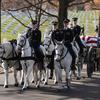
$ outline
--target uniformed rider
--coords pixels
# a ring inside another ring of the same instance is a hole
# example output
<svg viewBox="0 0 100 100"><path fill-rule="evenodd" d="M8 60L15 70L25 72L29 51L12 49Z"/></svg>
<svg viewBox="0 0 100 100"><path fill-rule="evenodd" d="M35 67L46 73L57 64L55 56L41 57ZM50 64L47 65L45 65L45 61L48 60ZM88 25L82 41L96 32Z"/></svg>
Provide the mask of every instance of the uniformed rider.
<svg viewBox="0 0 100 100"><path fill-rule="evenodd" d="M73 19L73 27L74 37L80 48L80 54L84 53L83 52L83 47L85 47L82 43L81 39L80 38L81 30L81 26L77 25L77 20L79 19L75 17L71 19Z"/></svg>
<svg viewBox="0 0 100 100"><path fill-rule="evenodd" d="M29 42L31 47L34 48L35 54L36 59L38 60L42 60L43 55L40 48L41 40L41 32L38 28L38 23L35 19L32 23L33 25L32 29L29 29L28 31L29 33L28 34Z"/></svg>
<svg viewBox="0 0 100 100"><path fill-rule="evenodd" d="M54 43L55 33L58 29L58 21L54 20L56 21L52 21L52 28L50 32L51 36L51 38L54 44L56 43ZM54 59L55 51L53 51L51 56L51 60L48 66L49 66L50 70L50 75L49 79L52 79L53 77L54 64Z"/></svg>
<svg viewBox="0 0 100 100"><path fill-rule="evenodd" d="M63 22L63 26L64 26L63 30L62 30L64 34L64 43L65 45L68 49L72 57L72 62L71 69L73 70L77 69L75 67L75 63L76 55L72 47L71 41L72 43L74 34L71 28L69 28L69 24L70 20L69 19L65 19Z"/></svg>
<svg viewBox="0 0 100 100"><path fill-rule="evenodd" d="M59 22L55 21L53 23L52 21L53 27L52 33L51 37L54 44L55 46L55 40L60 41L62 41L64 36L64 34L60 31L62 30L58 29L58 23Z"/></svg>

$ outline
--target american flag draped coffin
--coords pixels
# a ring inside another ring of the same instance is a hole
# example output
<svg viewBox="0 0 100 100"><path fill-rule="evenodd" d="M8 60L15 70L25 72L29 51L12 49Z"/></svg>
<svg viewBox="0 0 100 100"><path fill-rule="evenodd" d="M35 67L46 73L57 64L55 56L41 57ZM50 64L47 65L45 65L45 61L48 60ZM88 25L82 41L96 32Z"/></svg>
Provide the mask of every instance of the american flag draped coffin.
<svg viewBox="0 0 100 100"><path fill-rule="evenodd" d="M82 41L85 45L85 46L90 47L90 46L100 48L100 37L88 36L80 36L80 37Z"/></svg>

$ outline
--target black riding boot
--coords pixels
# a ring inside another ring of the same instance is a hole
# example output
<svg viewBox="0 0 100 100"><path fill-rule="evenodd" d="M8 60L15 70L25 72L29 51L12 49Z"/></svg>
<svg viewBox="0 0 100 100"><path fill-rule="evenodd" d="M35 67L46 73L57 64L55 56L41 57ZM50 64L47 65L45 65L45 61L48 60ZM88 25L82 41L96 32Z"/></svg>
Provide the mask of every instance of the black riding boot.
<svg viewBox="0 0 100 100"><path fill-rule="evenodd" d="M68 49L72 57L72 59L71 70L75 70L76 69L75 65L76 55L72 48L72 45L68 46Z"/></svg>

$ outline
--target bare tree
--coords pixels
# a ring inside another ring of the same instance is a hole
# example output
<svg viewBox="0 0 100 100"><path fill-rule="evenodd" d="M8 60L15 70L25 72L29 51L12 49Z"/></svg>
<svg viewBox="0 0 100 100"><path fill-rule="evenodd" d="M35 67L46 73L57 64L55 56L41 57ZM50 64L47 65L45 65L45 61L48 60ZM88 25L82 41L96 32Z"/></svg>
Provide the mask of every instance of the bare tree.
<svg viewBox="0 0 100 100"><path fill-rule="evenodd" d="M68 14L68 8L76 5L80 5L91 1L94 3L94 1L92 0L83 0L79 2L76 2L76 0L55 0L59 2L59 6L58 7L59 7L58 14L59 28L62 28L63 27L63 23L62 23L65 18L67 18ZM52 0L48 0L49 3L56 7L58 6L52 2L54 1Z"/></svg>
<svg viewBox="0 0 100 100"><path fill-rule="evenodd" d="M45 14L49 16L57 18L59 22L59 28L62 28L63 26L63 21L66 17L67 19L68 13L68 8L76 5L80 5L88 2L93 2L94 4L93 0L81 0L80 2L76 2L76 0L23 0L22 1L24 2L22 2L23 6L22 5L16 9L12 10L13 9L7 9L10 11L26 10L29 10L26 12L28 12L32 22L33 18L34 20L33 16L31 16L30 10L35 11L35 19L39 21L39 26L40 24L41 17L44 13ZM43 7L47 5L47 3L57 8L58 8L58 15L52 14L54 13L47 12L45 8ZM15 1L19 2L17 1L21 1L22 0L15 0Z"/></svg>

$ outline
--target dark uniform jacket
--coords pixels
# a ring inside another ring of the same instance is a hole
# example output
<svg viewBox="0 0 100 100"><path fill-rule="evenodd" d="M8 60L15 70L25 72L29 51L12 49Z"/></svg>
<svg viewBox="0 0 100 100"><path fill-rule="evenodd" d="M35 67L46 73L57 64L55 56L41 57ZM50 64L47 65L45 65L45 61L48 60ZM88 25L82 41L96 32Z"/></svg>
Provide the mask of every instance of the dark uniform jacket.
<svg viewBox="0 0 100 100"><path fill-rule="evenodd" d="M54 44L55 44L55 40L60 41L61 41L65 38L64 37L63 31L62 31L58 29L57 30L53 30L52 33L51 38Z"/></svg>
<svg viewBox="0 0 100 100"><path fill-rule="evenodd" d="M77 39L80 35L81 31L81 27L78 25L77 25L73 27L74 37Z"/></svg>
<svg viewBox="0 0 100 100"><path fill-rule="evenodd" d="M66 28L68 29L63 29L64 37L65 44L66 43L71 43L73 40L74 33L73 32L70 28Z"/></svg>
<svg viewBox="0 0 100 100"><path fill-rule="evenodd" d="M74 36L76 41L78 44L80 48L80 54L84 53L83 52L83 47L85 47L82 43L81 38L80 40L81 27L79 25L75 25L77 26L73 27Z"/></svg>
<svg viewBox="0 0 100 100"><path fill-rule="evenodd" d="M40 46L41 42L41 31L37 29L33 30L31 30L31 33L29 37L30 46L35 47L33 48L38 48Z"/></svg>

